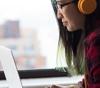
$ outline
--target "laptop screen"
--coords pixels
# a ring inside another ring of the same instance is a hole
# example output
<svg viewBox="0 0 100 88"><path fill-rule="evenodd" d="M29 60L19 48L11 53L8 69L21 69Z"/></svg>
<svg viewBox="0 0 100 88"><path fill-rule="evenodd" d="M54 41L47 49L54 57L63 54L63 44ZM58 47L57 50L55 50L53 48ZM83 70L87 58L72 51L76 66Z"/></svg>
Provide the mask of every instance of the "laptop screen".
<svg viewBox="0 0 100 88"><path fill-rule="evenodd" d="M6 48L7 47L0 46L0 59L4 72L6 78L9 88L22 88L21 80L20 80L17 70L14 59L13 54L10 49Z"/></svg>

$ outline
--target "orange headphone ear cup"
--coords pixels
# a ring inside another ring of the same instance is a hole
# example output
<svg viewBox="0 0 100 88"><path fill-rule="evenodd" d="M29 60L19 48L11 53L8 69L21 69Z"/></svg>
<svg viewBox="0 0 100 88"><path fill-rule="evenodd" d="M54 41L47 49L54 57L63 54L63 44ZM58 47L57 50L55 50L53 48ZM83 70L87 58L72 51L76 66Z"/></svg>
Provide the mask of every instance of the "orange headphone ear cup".
<svg viewBox="0 0 100 88"><path fill-rule="evenodd" d="M79 11L83 13L81 4L83 0L79 0L78 3L78 7Z"/></svg>
<svg viewBox="0 0 100 88"><path fill-rule="evenodd" d="M79 0L78 3L78 7L81 13L82 12L84 14L90 14L94 12L97 6L96 1L97 0Z"/></svg>

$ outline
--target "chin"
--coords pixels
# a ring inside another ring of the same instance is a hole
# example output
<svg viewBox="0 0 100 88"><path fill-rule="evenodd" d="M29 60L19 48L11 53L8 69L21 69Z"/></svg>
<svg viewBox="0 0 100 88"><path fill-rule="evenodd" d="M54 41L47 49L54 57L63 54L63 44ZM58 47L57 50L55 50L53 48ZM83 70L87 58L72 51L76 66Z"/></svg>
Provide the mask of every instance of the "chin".
<svg viewBox="0 0 100 88"><path fill-rule="evenodd" d="M67 30L70 32L73 32L79 30L79 29L68 27L67 26Z"/></svg>
<svg viewBox="0 0 100 88"><path fill-rule="evenodd" d="M68 28L66 29L70 32L76 31L74 29L66 27Z"/></svg>

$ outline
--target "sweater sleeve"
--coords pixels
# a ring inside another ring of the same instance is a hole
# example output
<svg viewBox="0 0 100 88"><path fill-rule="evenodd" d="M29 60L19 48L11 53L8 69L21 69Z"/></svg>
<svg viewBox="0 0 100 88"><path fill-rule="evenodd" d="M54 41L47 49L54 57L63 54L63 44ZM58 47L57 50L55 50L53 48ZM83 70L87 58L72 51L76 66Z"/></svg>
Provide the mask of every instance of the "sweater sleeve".
<svg viewBox="0 0 100 88"><path fill-rule="evenodd" d="M88 42L88 46L86 52L87 65L88 71L88 78L87 76L88 80L87 78L88 84L88 88L100 88L100 33L97 34L96 33L94 37L92 33L92 36L89 37L91 37Z"/></svg>

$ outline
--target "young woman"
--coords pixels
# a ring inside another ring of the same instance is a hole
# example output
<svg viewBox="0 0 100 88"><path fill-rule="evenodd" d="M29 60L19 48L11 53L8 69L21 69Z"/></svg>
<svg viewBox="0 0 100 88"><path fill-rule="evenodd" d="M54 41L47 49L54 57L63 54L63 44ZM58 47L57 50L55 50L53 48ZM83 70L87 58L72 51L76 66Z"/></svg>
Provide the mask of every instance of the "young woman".
<svg viewBox="0 0 100 88"><path fill-rule="evenodd" d="M56 14L59 26L59 33L60 37L59 38L59 46L63 45L65 53L66 61L66 62L68 66L68 70L72 75L75 74L85 74L85 76L82 82L79 82L77 86L72 88L100 88L100 0L52 0L52 3L54 8L55 14ZM67 87L52 85L51 88L69 88Z"/></svg>

